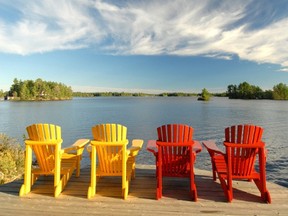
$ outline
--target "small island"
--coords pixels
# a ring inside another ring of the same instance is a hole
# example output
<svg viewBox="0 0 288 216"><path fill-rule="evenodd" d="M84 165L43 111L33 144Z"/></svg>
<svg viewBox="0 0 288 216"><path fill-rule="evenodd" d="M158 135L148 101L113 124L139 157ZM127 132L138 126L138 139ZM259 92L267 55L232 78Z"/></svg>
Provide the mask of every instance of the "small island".
<svg viewBox="0 0 288 216"><path fill-rule="evenodd" d="M26 81L19 80L15 78L12 85L7 93L5 97L6 100L23 101L37 101L64 100L68 100L72 99L73 95L73 92L71 87L69 87L62 83L53 82L49 81L45 81L39 78L34 81L32 80L24 80Z"/></svg>
<svg viewBox="0 0 288 216"><path fill-rule="evenodd" d="M209 101L210 99L211 94L210 94L206 88L205 87L202 91L201 96L197 98L199 99L197 100L204 101Z"/></svg>

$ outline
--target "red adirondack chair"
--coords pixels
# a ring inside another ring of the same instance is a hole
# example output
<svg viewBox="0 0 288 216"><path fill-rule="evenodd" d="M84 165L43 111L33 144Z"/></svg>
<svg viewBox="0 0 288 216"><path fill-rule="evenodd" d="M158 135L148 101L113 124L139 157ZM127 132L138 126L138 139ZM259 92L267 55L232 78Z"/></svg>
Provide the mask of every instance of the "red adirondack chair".
<svg viewBox="0 0 288 216"><path fill-rule="evenodd" d="M204 141L203 144L207 149L211 157L213 180L216 181L216 172L217 174L226 197L229 202L231 202L233 198L232 180L236 179L241 180L247 180L251 181L253 180L261 193L261 198L266 202L271 203L271 198L266 186L266 156L265 143L261 140L264 129L260 127L252 125L235 125L237 126L232 126L225 129L225 138L224 145L226 149L226 153L223 153L216 145L214 141ZM254 168L257 164L259 166L258 171ZM259 162L255 163L258 157Z"/></svg>
<svg viewBox="0 0 288 216"><path fill-rule="evenodd" d="M147 150L151 152L155 155L156 159L157 190L156 196L159 200L162 196L162 177L181 177L190 178L190 190L193 201L197 201L197 193L195 181L194 176L194 163L196 159L196 153L200 152L202 148L200 143L192 139L194 129L190 126L179 124L168 124L157 128L158 136L158 140L156 141L150 140L147 146Z"/></svg>

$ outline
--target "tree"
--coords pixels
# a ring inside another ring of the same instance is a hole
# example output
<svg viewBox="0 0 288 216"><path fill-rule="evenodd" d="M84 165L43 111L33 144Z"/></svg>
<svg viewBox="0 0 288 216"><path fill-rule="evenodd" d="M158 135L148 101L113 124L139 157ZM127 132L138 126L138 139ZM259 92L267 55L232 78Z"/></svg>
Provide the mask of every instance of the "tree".
<svg viewBox="0 0 288 216"><path fill-rule="evenodd" d="M40 98L44 96L45 96L45 92L46 94L45 89L46 91L45 87L45 83L41 80L43 79L38 78L37 80L36 78L35 85L34 83L35 89L36 97Z"/></svg>
<svg viewBox="0 0 288 216"><path fill-rule="evenodd" d="M242 82L244 83L240 83L238 86L234 85L229 85L227 89L227 94L230 99L270 99L272 98L267 98L265 97L269 96L268 92L266 93L265 94L261 88L257 86L251 85L247 82Z"/></svg>
<svg viewBox="0 0 288 216"><path fill-rule="evenodd" d="M15 78L13 84L10 89L9 94L10 96L14 95L14 98L18 97L22 100L52 100L71 99L73 93L71 87L67 87L67 86L61 83L51 82L44 81L40 79L34 80L36 81L30 80L28 80L22 81Z"/></svg>
<svg viewBox="0 0 288 216"><path fill-rule="evenodd" d="M238 87L238 92L241 98L244 99L254 99L253 96L253 88L249 83L245 82L241 83L240 83Z"/></svg>
<svg viewBox="0 0 288 216"><path fill-rule="evenodd" d="M262 99L273 99L273 91L271 90L265 90L267 91L263 92L263 96Z"/></svg>
<svg viewBox="0 0 288 216"><path fill-rule="evenodd" d="M286 84L280 83L279 84L274 86L273 89L273 99L278 100L288 100L288 86Z"/></svg>
<svg viewBox="0 0 288 216"><path fill-rule="evenodd" d="M237 86L235 85L228 85L227 89L228 87L227 94L230 99L231 98L237 98Z"/></svg>
<svg viewBox="0 0 288 216"><path fill-rule="evenodd" d="M210 99L211 94L210 94L206 88L205 88L203 89L202 90L201 96L202 97L198 98L198 100L209 101Z"/></svg>
<svg viewBox="0 0 288 216"><path fill-rule="evenodd" d="M22 85L20 89L20 95L19 95L21 100L26 100L30 99L30 93L29 89L27 85L27 84L26 80Z"/></svg>
<svg viewBox="0 0 288 216"><path fill-rule="evenodd" d="M15 98L19 96L20 91L20 87L21 81L18 81L18 80L16 77L13 81L13 83L11 87L10 86L9 96L13 96Z"/></svg>

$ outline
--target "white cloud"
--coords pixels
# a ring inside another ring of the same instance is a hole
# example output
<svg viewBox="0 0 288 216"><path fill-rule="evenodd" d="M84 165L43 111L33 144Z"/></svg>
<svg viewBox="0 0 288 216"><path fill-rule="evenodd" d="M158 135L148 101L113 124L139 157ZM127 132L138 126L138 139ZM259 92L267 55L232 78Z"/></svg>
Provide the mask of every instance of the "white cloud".
<svg viewBox="0 0 288 216"><path fill-rule="evenodd" d="M250 26L257 26L259 19L246 17L253 12L254 8L249 8L249 4L256 3L252 1L235 0L231 1L197 0L180 0L114 1L86 0L57 1L49 0L38 1L34 0L24 2L20 1L9 3L1 3L19 12L18 19L11 22L0 15L0 52L13 53L25 55L27 54L67 49L77 49L85 47L92 47L107 53L119 55L159 55L163 54L174 55L188 55L193 56L198 55L229 60L236 56L240 58L261 63L270 63L282 65L282 71L288 71L288 57L287 53L288 39L288 16L283 16L278 19L274 17L277 12L271 14L271 17L259 18L270 21L254 29ZM255 10L261 10L259 6L270 7L277 3L273 1L268 4L256 4Z"/></svg>
<svg viewBox="0 0 288 216"><path fill-rule="evenodd" d="M273 63L282 65L284 67L288 67L288 53L286 47L288 47L288 33L283 30L288 28L288 17L276 23L270 25L266 28L255 31L245 31L245 26L242 26L236 29L233 29L229 31L223 32L223 37L219 41L214 43L213 45L224 52L233 52L238 55L241 59L245 59L262 63Z"/></svg>
<svg viewBox="0 0 288 216"><path fill-rule="evenodd" d="M92 17L88 15L88 9L87 5L83 4L79 1L66 1L62 0L56 1L46 0L48 1L32 1L21 3L21 1L17 2L13 2L13 5L17 5L18 9L21 13L21 18L12 24L10 22L0 21L0 26L2 26L4 30L0 31L0 51L4 52L20 54L24 55L33 53L53 51L53 50L76 49L87 47L91 44L92 41L100 41L103 36L103 34ZM2 43L3 40L6 43Z"/></svg>

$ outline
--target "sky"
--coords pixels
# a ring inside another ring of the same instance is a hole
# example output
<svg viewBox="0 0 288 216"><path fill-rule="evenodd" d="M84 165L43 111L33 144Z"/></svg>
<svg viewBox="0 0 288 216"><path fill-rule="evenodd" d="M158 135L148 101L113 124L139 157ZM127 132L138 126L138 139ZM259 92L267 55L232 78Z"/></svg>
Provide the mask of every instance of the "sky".
<svg viewBox="0 0 288 216"><path fill-rule="evenodd" d="M276 85L280 83L288 84L288 0L141 0L10 0L0 0L0 90L9 90L15 78L22 80L35 80L39 78L46 81L60 82L72 87L73 91L90 92L106 92L104 91L157 93L166 92L176 92L199 93L204 87L210 92L225 92L230 84L237 85L243 82L258 86L264 90L271 90Z"/></svg>

